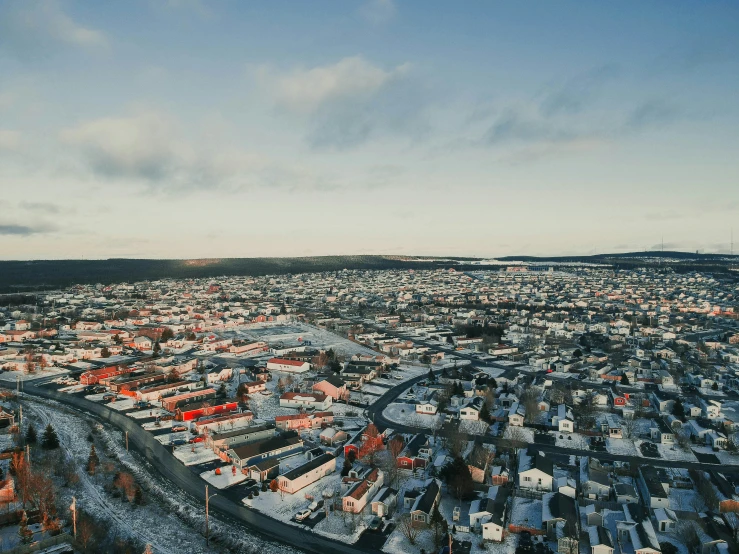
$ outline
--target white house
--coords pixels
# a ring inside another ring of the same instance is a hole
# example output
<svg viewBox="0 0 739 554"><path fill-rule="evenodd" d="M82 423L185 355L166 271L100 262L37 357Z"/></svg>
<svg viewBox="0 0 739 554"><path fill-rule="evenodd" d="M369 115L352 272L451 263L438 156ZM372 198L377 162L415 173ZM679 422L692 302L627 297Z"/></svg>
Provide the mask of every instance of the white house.
<svg viewBox="0 0 739 554"><path fill-rule="evenodd" d="M335 457L331 454L325 453L300 466L297 467L283 474L278 477L278 485L280 489L290 494L292 494L313 483L325 476L335 471Z"/></svg>
<svg viewBox="0 0 739 554"><path fill-rule="evenodd" d="M519 479L519 487L522 488L544 491L553 491L553 462L544 456L543 453L537 452L532 455L525 453L521 453L519 460L519 469L518 473Z"/></svg>
<svg viewBox="0 0 739 554"><path fill-rule="evenodd" d="M291 373L303 373L310 370L310 363L298 360L275 358L271 358L267 363L266 368L270 371L277 371Z"/></svg>
<svg viewBox="0 0 739 554"><path fill-rule="evenodd" d="M318 410L327 410L332 404L332 398L323 394L317 393L287 392L282 394L279 401L281 407L298 408L314 408Z"/></svg>

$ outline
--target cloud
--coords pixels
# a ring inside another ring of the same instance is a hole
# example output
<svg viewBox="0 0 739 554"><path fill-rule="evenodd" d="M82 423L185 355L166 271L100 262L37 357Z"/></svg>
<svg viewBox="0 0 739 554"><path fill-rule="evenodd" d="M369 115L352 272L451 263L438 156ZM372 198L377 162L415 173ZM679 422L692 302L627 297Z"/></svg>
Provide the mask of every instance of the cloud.
<svg viewBox="0 0 739 554"><path fill-rule="evenodd" d="M174 118L160 112L147 112L128 116L102 118L84 122L62 131L59 136L60 141L79 163L79 169L84 173L89 173L107 183L132 182L145 185L154 190L183 191L210 188L235 190L255 188L318 189L336 186L331 180L309 168L297 166L289 162L276 162L259 154L228 146L225 139L211 135L198 142L186 140L187 130ZM201 136L208 134L196 130L191 134Z"/></svg>
<svg viewBox="0 0 739 554"><path fill-rule="evenodd" d="M343 59L334 64L295 70L282 74L263 68L258 71L257 78L272 99L278 112L285 116L297 117L299 122L306 126L306 141L314 148L346 149L356 147L381 135L419 138L427 132L428 126L425 110L427 103L422 85L411 74L410 65L406 63L386 70L358 56Z"/></svg>
<svg viewBox="0 0 739 554"><path fill-rule="evenodd" d="M21 144L21 135L18 131L0 129L0 151L7 150L13 151L19 148Z"/></svg>
<svg viewBox="0 0 739 554"><path fill-rule="evenodd" d="M378 24L385 23L393 19L397 12L397 8L393 0L368 0L360 7L359 12L364 19L373 24Z"/></svg>
<svg viewBox="0 0 739 554"><path fill-rule="evenodd" d="M679 114L677 109L662 99L651 99L642 103L631 111L625 123L625 129L634 131L638 131L646 128L661 127L673 121Z"/></svg>
<svg viewBox="0 0 739 554"><path fill-rule="evenodd" d="M263 68L258 75L260 79L273 93L278 106L297 113L313 113L327 103L349 99L369 99L395 80L403 77L409 69L409 64L404 64L390 70L385 70L370 63L360 56L345 58L334 64L305 69L296 69L284 75L276 75L272 72Z"/></svg>
<svg viewBox="0 0 739 554"><path fill-rule="evenodd" d="M57 214L60 212L60 208L56 204L44 202L32 202L24 201L19 203L19 207L28 211L35 212L40 212L50 214Z"/></svg>
<svg viewBox="0 0 739 554"><path fill-rule="evenodd" d="M551 116L562 113L569 114L579 113L586 107L593 102L604 85L621 74L621 68L615 64L606 64L591 69L568 80L562 85L553 87L543 93L543 97L539 105L540 112L546 116Z"/></svg>
<svg viewBox="0 0 739 554"><path fill-rule="evenodd" d="M81 25L63 11L56 0L8 0L0 10L0 52L6 51L20 58L32 57L41 53L52 52L59 44L87 48L99 48L107 45L107 40L104 34L100 31Z"/></svg>
<svg viewBox="0 0 739 554"><path fill-rule="evenodd" d="M42 225L36 226L31 226L12 224L4 224L0 223L0 236L29 236L49 232L55 229L51 226Z"/></svg>

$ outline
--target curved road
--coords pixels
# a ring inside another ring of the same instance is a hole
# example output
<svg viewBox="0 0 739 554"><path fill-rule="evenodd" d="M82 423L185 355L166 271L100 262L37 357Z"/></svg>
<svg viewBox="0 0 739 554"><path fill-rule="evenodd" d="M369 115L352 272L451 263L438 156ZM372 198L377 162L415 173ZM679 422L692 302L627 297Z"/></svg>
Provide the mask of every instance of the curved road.
<svg viewBox="0 0 739 554"><path fill-rule="evenodd" d="M594 457L601 460L627 462L633 467L641 465L706 470L715 470L719 466L715 464L696 462L668 460L661 458L651 458L613 454L606 452L576 449L547 444L533 443L539 451L557 454ZM410 433L427 432L427 430L396 423L385 418L383 414L384 409L410 387L427 378L427 373L418 377L411 379L393 387L386 393L367 408L368 417L375 423L403 433ZM467 435L468 440L477 440L487 444L499 445L507 447L506 440L498 437L473 435ZM721 463L720 467L723 472L739 473L739 465ZM434 374L439 374L441 370L435 370Z"/></svg>
<svg viewBox="0 0 739 554"><path fill-rule="evenodd" d="M75 396L50 389L33 385L27 382L24 386L23 393L54 400L97 417L128 433L130 447L142 454L163 476L198 500L205 502L205 482L178 460L148 432L144 430L132 419L94 402ZM210 500L210 509L231 519L241 522L258 534L304 551L320 554L365 554L375 551L333 540L314 533L308 529L283 522L247 508L228 498L227 491L222 491Z"/></svg>

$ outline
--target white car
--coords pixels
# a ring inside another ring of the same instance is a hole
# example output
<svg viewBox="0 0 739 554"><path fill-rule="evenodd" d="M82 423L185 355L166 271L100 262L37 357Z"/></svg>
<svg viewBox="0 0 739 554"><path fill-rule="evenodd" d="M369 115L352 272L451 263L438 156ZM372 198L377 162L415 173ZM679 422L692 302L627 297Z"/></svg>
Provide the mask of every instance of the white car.
<svg viewBox="0 0 739 554"><path fill-rule="evenodd" d="M311 514L312 513L310 509L304 509L296 514L295 516L295 520L299 522L301 522L308 518Z"/></svg>

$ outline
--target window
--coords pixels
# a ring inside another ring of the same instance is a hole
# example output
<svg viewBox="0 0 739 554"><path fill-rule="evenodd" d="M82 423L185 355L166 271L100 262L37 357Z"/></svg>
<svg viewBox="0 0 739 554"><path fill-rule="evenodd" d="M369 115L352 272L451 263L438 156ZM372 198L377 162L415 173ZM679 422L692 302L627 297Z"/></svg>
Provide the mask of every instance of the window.
<svg viewBox="0 0 739 554"><path fill-rule="evenodd" d="M532 480L532 478L528 476L524 476L524 482L531 482Z"/></svg>

